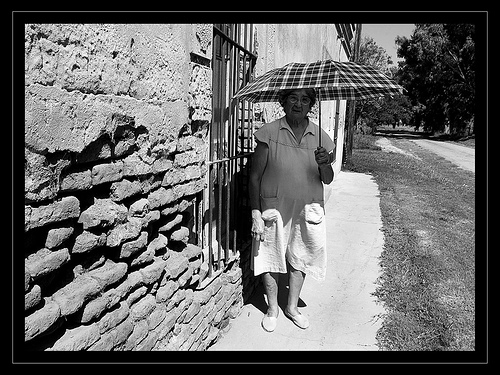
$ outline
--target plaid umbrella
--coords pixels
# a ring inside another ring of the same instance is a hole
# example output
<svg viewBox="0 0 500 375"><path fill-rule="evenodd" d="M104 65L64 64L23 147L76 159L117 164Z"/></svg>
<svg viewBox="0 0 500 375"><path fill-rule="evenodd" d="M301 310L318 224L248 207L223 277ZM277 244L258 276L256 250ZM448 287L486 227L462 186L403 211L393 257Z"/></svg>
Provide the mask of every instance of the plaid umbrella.
<svg viewBox="0 0 500 375"><path fill-rule="evenodd" d="M350 100L374 98L390 94L403 93L403 88L378 70L370 66L351 62L339 62L332 60L326 60L309 63L290 63L282 67L271 70L239 90L233 97L247 100L251 102L278 102L280 90L293 89L312 88L316 89L319 103L323 100ZM321 105L320 108L320 121L319 125L321 129ZM321 131L319 141L321 146Z"/></svg>
<svg viewBox="0 0 500 375"><path fill-rule="evenodd" d="M313 88L317 90L319 100L337 100L342 99L351 100L375 98L389 94L402 93L403 88L378 70L370 66L351 62L339 62L331 60L326 60L309 63L290 63L280 68L273 69L244 87L235 94L234 98L245 99L252 102L277 102L281 90L290 89Z"/></svg>

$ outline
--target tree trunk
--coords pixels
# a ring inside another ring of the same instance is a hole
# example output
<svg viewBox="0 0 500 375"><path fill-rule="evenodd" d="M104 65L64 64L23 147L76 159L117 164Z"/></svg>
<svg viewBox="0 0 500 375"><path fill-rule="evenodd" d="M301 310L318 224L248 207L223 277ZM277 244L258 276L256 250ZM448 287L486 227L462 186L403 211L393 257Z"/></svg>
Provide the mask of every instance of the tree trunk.
<svg viewBox="0 0 500 375"><path fill-rule="evenodd" d="M346 147L346 162L350 162L352 155L353 142L353 138L355 127L355 114L356 100L348 101L348 115L347 124ZM359 60L359 51L361 36L361 24L356 24L355 37L353 48L353 53L351 56L351 61L356 62Z"/></svg>

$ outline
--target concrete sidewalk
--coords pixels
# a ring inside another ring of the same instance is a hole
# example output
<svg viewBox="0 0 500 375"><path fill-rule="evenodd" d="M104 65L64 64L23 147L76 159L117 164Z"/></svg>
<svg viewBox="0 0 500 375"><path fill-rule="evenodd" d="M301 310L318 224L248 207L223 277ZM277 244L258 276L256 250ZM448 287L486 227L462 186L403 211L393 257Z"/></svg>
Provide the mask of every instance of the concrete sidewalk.
<svg viewBox="0 0 500 375"><path fill-rule="evenodd" d="M286 275L280 277L279 304L281 309L276 330L270 334L261 328L261 320L267 308L262 285L255 292L250 300L243 306L241 314L231 322L231 329L208 350L377 350L375 335L382 322L377 316L385 311L371 294L377 289L375 284L380 269L378 264L384 241L379 203L379 188L370 175L350 172L340 172L333 183L331 195L325 206L327 229L328 263L326 279L321 282L306 277L299 303L299 310L309 318L310 327L304 331L297 327L283 314L287 298Z"/></svg>

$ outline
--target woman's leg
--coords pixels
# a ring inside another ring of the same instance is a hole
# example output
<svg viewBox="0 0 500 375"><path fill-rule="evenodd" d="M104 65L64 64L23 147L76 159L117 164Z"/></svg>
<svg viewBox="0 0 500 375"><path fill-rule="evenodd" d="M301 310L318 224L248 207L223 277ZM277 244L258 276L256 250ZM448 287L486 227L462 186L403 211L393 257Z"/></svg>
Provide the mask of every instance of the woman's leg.
<svg viewBox="0 0 500 375"><path fill-rule="evenodd" d="M298 307L298 303L300 294L304 281L305 277L305 273L294 268L288 263L289 269L289 290L287 307L286 307L288 314L295 315L299 314Z"/></svg>
<svg viewBox="0 0 500 375"><path fill-rule="evenodd" d="M279 273L274 273L268 272L262 274L262 278L265 290L267 297L268 308L267 315L271 317L277 317L279 311L278 302L278 285Z"/></svg>

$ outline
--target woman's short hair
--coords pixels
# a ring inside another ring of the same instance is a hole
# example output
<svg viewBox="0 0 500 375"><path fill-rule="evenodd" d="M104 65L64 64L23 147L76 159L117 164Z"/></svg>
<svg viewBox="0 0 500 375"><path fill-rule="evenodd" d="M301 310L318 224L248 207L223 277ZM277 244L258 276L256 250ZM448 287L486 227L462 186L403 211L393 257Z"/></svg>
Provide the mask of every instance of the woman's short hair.
<svg viewBox="0 0 500 375"><path fill-rule="evenodd" d="M291 93L301 89L285 89L287 90L282 90L278 93L279 97L278 101L282 105L280 106L284 106L286 100ZM304 90L309 98L311 99L311 107L315 106L316 100L316 93L315 89L311 88L305 88Z"/></svg>

